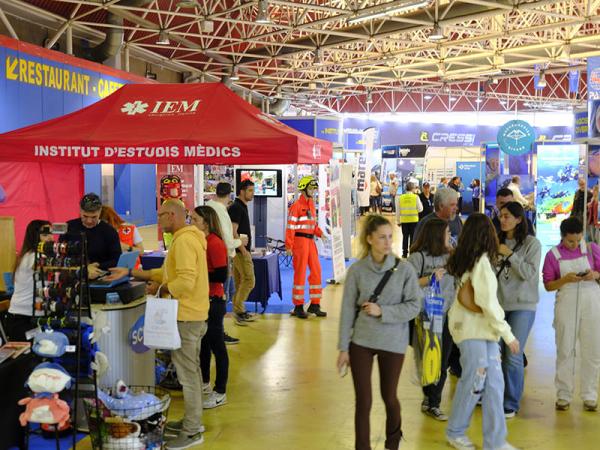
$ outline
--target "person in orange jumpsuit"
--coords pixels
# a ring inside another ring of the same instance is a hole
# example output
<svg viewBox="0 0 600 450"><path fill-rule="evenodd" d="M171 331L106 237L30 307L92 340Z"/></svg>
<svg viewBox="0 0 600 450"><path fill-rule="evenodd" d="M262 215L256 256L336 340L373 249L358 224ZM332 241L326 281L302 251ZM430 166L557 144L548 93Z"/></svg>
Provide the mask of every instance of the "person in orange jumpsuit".
<svg viewBox="0 0 600 450"><path fill-rule="evenodd" d="M306 319L310 313L323 318L328 314L320 309L320 302L322 294L321 269L315 240L316 236L322 239L322 230L318 227L315 206L313 197L318 188L318 182L311 176L305 176L299 181L298 188L301 194L297 201L290 206L288 213L288 224L286 232L286 240L285 244L287 253L293 255L294 283L292 293L294 308L291 315L301 319ZM311 270L308 277L309 287L310 305L305 312L304 307L304 294L307 266Z"/></svg>

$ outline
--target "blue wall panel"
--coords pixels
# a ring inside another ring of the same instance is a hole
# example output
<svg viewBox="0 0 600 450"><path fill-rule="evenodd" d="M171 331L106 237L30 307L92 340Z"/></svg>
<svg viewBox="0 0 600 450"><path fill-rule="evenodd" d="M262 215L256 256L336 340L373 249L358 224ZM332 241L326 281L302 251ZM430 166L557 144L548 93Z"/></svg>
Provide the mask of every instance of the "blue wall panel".
<svg viewBox="0 0 600 450"><path fill-rule="evenodd" d="M146 164L142 165L114 165L115 193L115 200L114 198L115 209L125 220L139 226L156 223L156 166L152 164Z"/></svg>
<svg viewBox="0 0 600 450"><path fill-rule="evenodd" d="M102 181L101 164L88 164L84 166L84 192L86 193L93 192L99 195L103 194L102 193Z"/></svg>

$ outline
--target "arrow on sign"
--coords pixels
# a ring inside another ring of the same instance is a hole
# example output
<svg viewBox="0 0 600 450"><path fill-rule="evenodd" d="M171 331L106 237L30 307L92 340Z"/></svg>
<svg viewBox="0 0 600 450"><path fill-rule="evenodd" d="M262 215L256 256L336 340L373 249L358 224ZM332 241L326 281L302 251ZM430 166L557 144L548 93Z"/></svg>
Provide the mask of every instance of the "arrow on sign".
<svg viewBox="0 0 600 450"><path fill-rule="evenodd" d="M14 72L17 67L18 62L18 58L15 58L12 64L10 62L10 56L6 56L6 78L10 80L17 80L18 76L18 74Z"/></svg>

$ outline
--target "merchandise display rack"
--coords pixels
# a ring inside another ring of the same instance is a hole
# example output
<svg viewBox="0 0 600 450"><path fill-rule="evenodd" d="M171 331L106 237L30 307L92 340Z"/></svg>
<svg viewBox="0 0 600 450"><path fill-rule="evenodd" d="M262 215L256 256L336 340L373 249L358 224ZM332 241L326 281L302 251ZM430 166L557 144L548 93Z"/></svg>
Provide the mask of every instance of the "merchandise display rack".
<svg viewBox="0 0 600 450"><path fill-rule="evenodd" d="M93 369L90 376L85 377L81 375L82 345L82 318L84 313L91 322L92 314L87 268L88 264L88 252L86 235L82 231L79 241L65 242L39 242L35 253L33 293L33 317L36 325L52 328L70 328L76 330L75 345L75 372L71 373L74 383L72 388L71 405L72 448L76 450L77 442L78 418L78 406L80 399L80 386L84 382L93 383L94 393L94 398L98 399L98 386L96 373ZM55 424L56 449L60 450L58 424ZM30 424L27 422L25 448L29 447Z"/></svg>

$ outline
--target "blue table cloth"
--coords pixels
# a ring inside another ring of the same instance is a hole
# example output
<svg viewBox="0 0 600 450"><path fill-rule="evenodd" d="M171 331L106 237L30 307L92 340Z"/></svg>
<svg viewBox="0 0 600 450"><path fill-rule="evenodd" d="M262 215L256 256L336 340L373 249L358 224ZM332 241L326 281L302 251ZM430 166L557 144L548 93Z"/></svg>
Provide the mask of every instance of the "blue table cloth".
<svg viewBox="0 0 600 450"><path fill-rule="evenodd" d="M281 278L278 256L274 253L263 256L253 256L255 279L255 286L249 296L247 301L252 302L256 304L260 303L264 311L272 294L277 293L280 299L282 299ZM141 262L143 269L147 270L161 267L165 257L165 253L161 251L146 253L141 256Z"/></svg>
<svg viewBox="0 0 600 450"><path fill-rule="evenodd" d="M281 277L278 257L274 252L265 256L253 256L255 279L255 286L249 296L247 301L261 304L264 313L269 299L273 293L277 293L282 301Z"/></svg>

